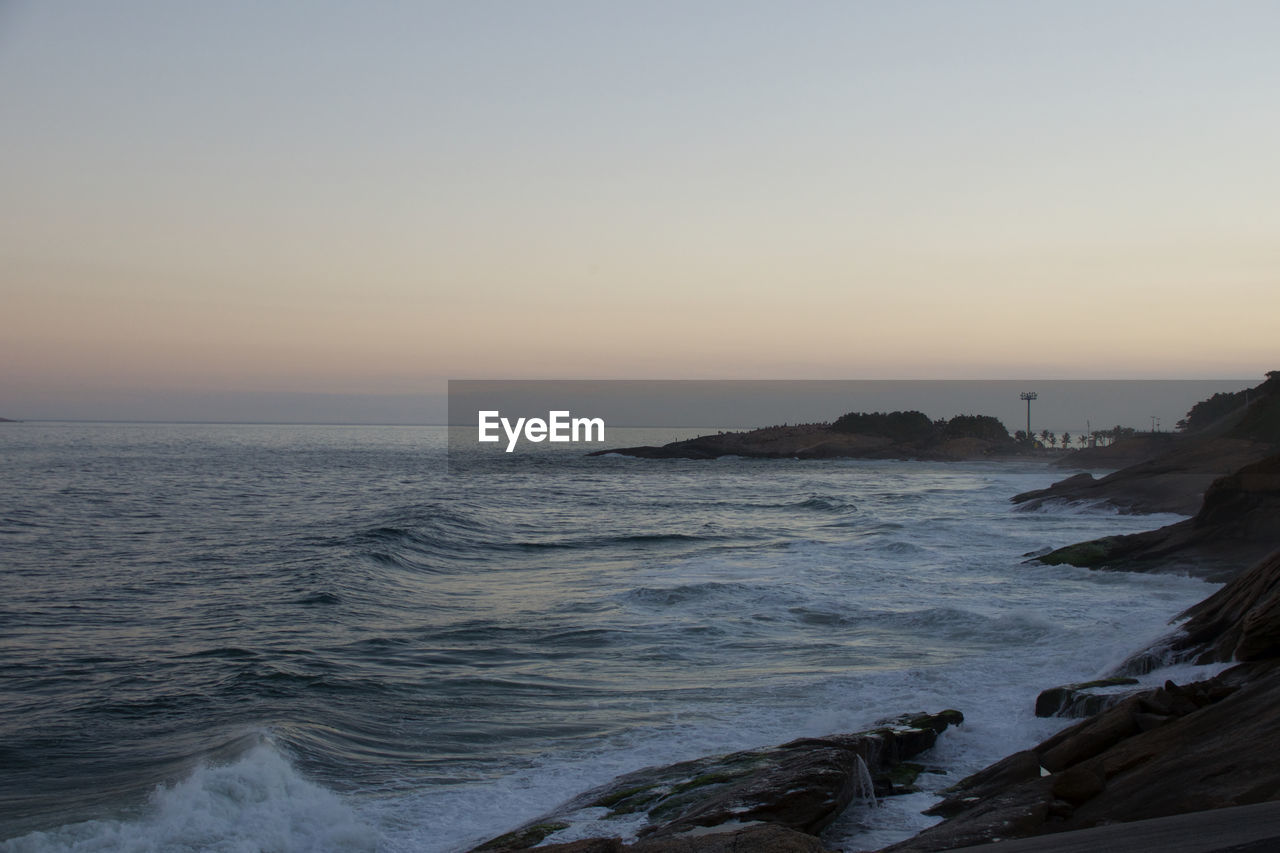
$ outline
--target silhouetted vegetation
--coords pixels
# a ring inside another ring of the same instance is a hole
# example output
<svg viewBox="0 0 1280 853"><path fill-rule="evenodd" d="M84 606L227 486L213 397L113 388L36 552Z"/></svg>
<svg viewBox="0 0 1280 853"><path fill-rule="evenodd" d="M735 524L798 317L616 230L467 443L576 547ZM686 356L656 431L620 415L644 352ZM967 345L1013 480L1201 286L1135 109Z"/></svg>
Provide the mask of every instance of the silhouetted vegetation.
<svg viewBox="0 0 1280 853"><path fill-rule="evenodd" d="M943 431L943 437L947 439L958 438L974 438L1000 442L1006 442L1011 440L1007 429L1003 423L996 417L984 415L957 415L946 422Z"/></svg>
<svg viewBox="0 0 1280 853"><path fill-rule="evenodd" d="M929 444L954 439L971 438L1000 443L1013 443L1006 427L997 417L982 415L958 415L948 420L932 421L920 411L894 411L896 412L850 413L843 415L832 424L832 429L839 432L882 437L901 443Z"/></svg>
<svg viewBox="0 0 1280 853"><path fill-rule="evenodd" d="M1196 432L1205 428L1214 422L1245 405L1248 390L1243 390L1236 392L1220 392L1207 399L1197 403L1190 409L1185 418L1178 421L1176 427L1180 432Z"/></svg>
<svg viewBox="0 0 1280 853"><path fill-rule="evenodd" d="M935 433L935 425L924 413L917 411L897 411L888 413L879 412L871 413L848 413L838 418L831 426L834 431L884 437L903 442L918 442L931 440Z"/></svg>
<svg viewBox="0 0 1280 853"><path fill-rule="evenodd" d="M1258 386L1232 393L1224 392L1217 393L1208 399L1195 404L1184 419L1178 421L1176 427L1179 432L1193 433L1204 429L1220 419L1260 398L1270 396L1280 391L1280 371L1270 371L1266 373L1267 379Z"/></svg>

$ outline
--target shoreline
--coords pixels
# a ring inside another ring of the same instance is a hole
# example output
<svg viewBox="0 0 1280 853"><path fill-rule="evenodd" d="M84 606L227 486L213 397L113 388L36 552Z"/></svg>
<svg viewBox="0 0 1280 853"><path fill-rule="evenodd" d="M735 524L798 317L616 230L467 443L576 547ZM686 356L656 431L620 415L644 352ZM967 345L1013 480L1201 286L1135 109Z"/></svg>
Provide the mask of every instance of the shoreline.
<svg viewBox="0 0 1280 853"><path fill-rule="evenodd" d="M1014 495L1009 501L1035 509L1054 503L1099 503L1138 515L1197 507L1195 515L1160 530L1081 543L1031 558L1050 566L1065 562L1091 569L1133 570L1135 564L1113 564L1113 555L1125 553L1115 542L1137 542L1151 552L1149 571L1182 573L1227 585L1169 621L1174 627L1148 648L1137 648L1108 676L1157 675L1178 662L1236 664L1205 680L1145 688L1130 677L1056 688L1044 684L1036 716L1082 717L1035 747L1008 755L942 792L943 798L924 812L944 820L882 850L886 853L932 853L993 841L1035 836L1030 850L1047 835L1061 839L1099 824L1155 819L1280 799L1280 774L1257 756L1280 754L1280 684L1280 549L1280 467L1274 436L1242 436L1239 423L1267 422L1280 396L1269 394L1205 439L1191 438L1153 446L1158 453L1099 479L1081 473L1037 492ZM804 425L701 437L656 448L644 447L608 451L645 458L707 459L727 455L763 458L920 458L898 441L863 435L834 436L828 425ZM666 844L641 839L626 845L618 838L591 838L540 847L560 853L718 853L730 850L821 851L820 825L766 819L742 824L694 811L695 819L671 830L650 827ZM738 780L720 799L740 803L751 782ZM1243 537L1252 542L1208 561L1208 551ZM524 845L504 846L505 836L475 849L490 851L523 850ZM853 797L844 790L828 793L840 813ZM1112 830L1113 837L1134 838L1142 829ZM1197 817L1186 825L1209 826L1213 821ZM1092 556L1092 563L1068 558L1080 552ZM998 452L988 445L979 449L981 459ZM770 807L756 806L748 813L770 815ZM1237 737L1251 743L1242 757ZM1047 703L1045 693L1062 692Z"/></svg>

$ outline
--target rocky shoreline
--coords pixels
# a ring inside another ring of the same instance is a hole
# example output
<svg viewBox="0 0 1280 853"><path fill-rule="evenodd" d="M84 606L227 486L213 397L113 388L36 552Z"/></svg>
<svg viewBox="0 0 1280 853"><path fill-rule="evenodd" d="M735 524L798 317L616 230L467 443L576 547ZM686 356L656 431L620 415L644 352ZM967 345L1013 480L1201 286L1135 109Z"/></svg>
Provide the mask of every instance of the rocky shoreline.
<svg viewBox="0 0 1280 853"><path fill-rule="evenodd" d="M1032 558L1099 569L1178 572L1226 583L1218 592L1177 616L1169 635L1150 648L1139 649L1115 671L1094 682L1050 688L1036 699L1037 715L1084 718L1030 749L1015 753L951 786L927 813L944 820L883 852L930 853L1009 839L1030 838L1280 800L1280 374L1274 373L1254 391L1249 407L1182 441L1146 444L1140 452L1154 454L1099 480L1086 473L1011 500L1028 508L1081 501L1106 503L1128 513L1183 511L1192 518L1148 533L1092 540ZM862 732L796 741L771 749L716 756L630 773L474 850L495 853L532 848L561 853L747 853L754 851L817 853L827 850L818 833L853 803L907 792L921 765L909 761L931 748L940 732L964 719L958 710L903 716ZM717 454L822 458L856 452L863 458L903 458L907 445L864 435L834 435L827 424L700 437L661 448L629 448L630 455L652 458L712 458ZM545 844L576 821L602 814L632 819L636 841L599 837ZM1217 675L1197 682L1142 689L1134 677L1177 662L1236 664ZM1003 452L970 444L969 452L981 455ZM1258 851L1280 839L1267 834Z"/></svg>
<svg viewBox="0 0 1280 853"><path fill-rule="evenodd" d="M873 805L876 798L916 790L910 785L921 766L907 762L932 747L941 731L964 720L960 712L949 710L933 714L919 713L886 720L866 731L797 740L774 748L731 753L635 771L577 797L545 815L475 848L475 853L503 853L528 849L581 820L626 818L633 824L638 841L624 847L620 838L599 838L539 846L538 850L557 851L631 850L637 853L671 853L682 850L757 849L806 851L823 849L816 836L856 800Z"/></svg>

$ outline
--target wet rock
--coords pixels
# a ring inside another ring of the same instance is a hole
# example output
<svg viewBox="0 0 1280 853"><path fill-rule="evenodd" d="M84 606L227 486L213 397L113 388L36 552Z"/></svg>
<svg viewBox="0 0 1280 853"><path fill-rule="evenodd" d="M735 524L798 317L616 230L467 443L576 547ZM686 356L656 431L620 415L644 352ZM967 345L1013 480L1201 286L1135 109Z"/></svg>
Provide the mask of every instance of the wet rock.
<svg viewBox="0 0 1280 853"><path fill-rule="evenodd" d="M626 848L631 853L828 853L826 848L815 836L773 825L763 824L744 828L685 836L680 836L640 841Z"/></svg>
<svg viewBox="0 0 1280 853"><path fill-rule="evenodd" d="M502 851L519 850L530 848L539 844L550 835L568 827L569 823L562 821L541 821L520 828L514 831L497 837L479 846L474 850L489 853L502 853Z"/></svg>
<svg viewBox="0 0 1280 853"><path fill-rule="evenodd" d="M1273 454L1211 482L1193 518L1151 531L1120 536L1110 536L1066 546L1033 558L1048 565L1068 564L1087 568L1192 574L1213 581L1229 582L1280 545L1280 454ZM1264 646L1270 647L1280 642L1280 635L1258 636ZM1280 600L1271 605L1280 611Z"/></svg>
<svg viewBox="0 0 1280 853"><path fill-rule="evenodd" d="M542 853L621 853L625 849L622 840L616 836L607 838L593 838L555 844L544 845L537 848Z"/></svg>
<svg viewBox="0 0 1280 853"><path fill-rule="evenodd" d="M1154 664L1185 660L1201 664L1235 660L1244 661L1262 660L1280 656L1280 549L1271 553L1210 597L1180 614L1179 619L1186 619L1171 634L1152 647L1136 654L1122 665L1121 671L1140 672ZM1222 685L1211 689L1222 690Z"/></svg>
<svg viewBox="0 0 1280 853"><path fill-rule="evenodd" d="M571 800L551 813L476 849L489 851L514 850L534 846L577 820L600 817L599 810L607 810L607 817L643 816L644 823L637 833L641 839L685 838L713 827L736 827L751 823L767 824L812 835L821 831L855 799L873 797L873 775L884 774L934 745L939 733L964 719L958 711L946 711L936 714L912 714L884 721L869 731L798 740L770 749L746 751L635 771Z"/></svg>
<svg viewBox="0 0 1280 853"><path fill-rule="evenodd" d="M1134 691L1116 692L1117 687L1140 684L1135 677L1112 677L1092 681L1065 685L1048 689L1038 695L1035 706L1035 714L1039 717L1082 717L1091 716L1123 700Z"/></svg>
<svg viewBox="0 0 1280 853"><path fill-rule="evenodd" d="M1042 768L1039 754L1031 749L1013 754L966 778L944 791L948 796L923 813L934 816L951 817L973 808L984 800L1021 783L1042 779Z"/></svg>
<svg viewBox="0 0 1280 853"><path fill-rule="evenodd" d="M1187 685L1169 684L1135 696L1052 737L1031 750L1013 755L970 777L950 792L948 819L903 842L885 849L884 853L922 853L1004 838L1013 838L1280 799L1280 680L1280 659L1239 665L1208 681ZM1054 772L1048 777L1031 775L1037 763ZM1152 714L1154 708L1169 710L1169 715Z"/></svg>
<svg viewBox="0 0 1280 853"><path fill-rule="evenodd" d="M1138 732L1134 718L1138 697L1130 697L1118 705L1067 730L1042 743L1036 750L1044 767L1054 773L1097 756L1117 743Z"/></svg>
<svg viewBox="0 0 1280 853"><path fill-rule="evenodd" d="M1174 513L1193 516L1200 507L1204 493L1216 479L1276 452L1276 440L1216 438L1182 440L1162 455L1127 467L1100 478L1087 474L1077 474L1045 488L1016 495L1010 500L1028 510L1056 503L1079 503L1108 505L1124 513Z"/></svg>
<svg viewBox="0 0 1280 853"><path fill-rule="evenodd" d="M877 773L873 777L876 797L883 797L914 793L920 790L915 784L916 780L925 769L924 765L912 762L901 762L886 772Z"/></svg>

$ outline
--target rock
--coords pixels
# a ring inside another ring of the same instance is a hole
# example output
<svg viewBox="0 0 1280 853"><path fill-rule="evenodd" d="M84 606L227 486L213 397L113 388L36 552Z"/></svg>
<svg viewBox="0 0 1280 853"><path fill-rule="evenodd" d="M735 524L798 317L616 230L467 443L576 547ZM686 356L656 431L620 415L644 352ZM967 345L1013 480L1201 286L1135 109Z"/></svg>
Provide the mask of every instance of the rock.
<svg viewBox="0 0 1280 853"><path fill-rule="evenodd" d="M737 777L710 774L706 784L684 789L654 806L650 813L664 822L640 830L641 837L677 835L701 827L712 827L732 822L761 821L813 834L822 830L853 800L859 783L857 746L832 741L814 742L784 746L782 752L749 772ZM696 792L696 797L679 798L678 794Z"/></svg>
<svg viewBox="0 0 1280 853"><path fill-rule="evenodd" d="M763 824L734 830L640 841L624 849L633 853L828 853L827 848L814 836L772 825Z"/></svg>
<svg viewBox="0 0 1280 853"><path fill-rule="evenodd" d="M1076 766L1053 776L1051 791L1056 798L1077 806L1101 793L1105 786L1105 778L1095 769L1084 766Z"/></svg>
<svg viewBox="0 0 1280 853"><path fill-rule="evenodd" d="M1134 714L1134 722L1140 731L1148 731L1170 722L1174 718L1170 715L1165 715L1150 713L1138 712Z"/></svg>
<svg viewBox="0 0 1280 853"><path fill-rule="evenodd" d="M1097 756L1117 743L1137 732L1137 727L1133 717L1138 701L1138 697L1130 697L1112 708L1060 733L1041 744L1036 750L1044 767L1054 773Z"/></svg>
<svg viewBox="0 0 1280 853"><path fill-rule="evenodd" d="M945 791L949 796L925 811L927 815L950 817L973 808L978 803L1020 783L1042 779L1042 768L1039 754L1031 749L1013 754L966 778Z"/></svg>
<svg viewBox="0 0 1280 853"><path fill-rule="evenodd" d="M1155 665L1187 660L1202 664L1235 660L1244 661L1261 660L1280 656L1280 550L1276 550L1257 563L1205 600L1183 612L1177 619L1186 619L1173 632L1150 648L1135 654L1119 668L1123 673L1148 671Z"/></svg>
<svg viewBox="0 0 1280 853"><path fill-rule="evenodd" d="M1015 838L1280 799L1280 658L1266 661L1239 665L1208 681L1189 685L1169 684L1131 698L1050 738L1032 750L1014 755L972 776L951 791L949 818L908 840L885 849L884 853L922 853L1002 838ZM1031 776L1031 767L1037 762L1054 772L1048 777ZM1173 713L1155 716L1148 708L1167 708Z"/></svg>
<svg viewBox="0 0 1280 853"><path fill-rule="evenodd" d="M1273 592L1270 596L1253 607L1244 617L1241 628L1241 637L1235 648L1234 655L1237 660L1244 661L1262 660L1280 654L1280 592Z"/></svg>
<svg viewBox="0 0 1280 853"><path fill-rule="evenodd" d="M1103 679L1054 687L1041 692L1036 698L1035 713L1039 717L1081 717L1092 716L1131 695L1133 691L1117 692L1112 688L1139 684L1138 679L1130 677L1113 677Z"/></svg>
<svg viewBox="0 0 1280 853"><path fill-rule="evenodd" d="M745 751L641 770L621 776L607 785L582 794L550 813L475 849L489 851L517 850L535 846L579 819L577 812L607 809L610 816L643 815L646 823L636 832L642 839L685 838L691 833L704 834L710 827L734 827L757 822L813 835L821 831L857 797L872 797L872 776L882 774L933 746L939 733L964 719L956 710L934 714L912 714L889 720L868 731L797 740L771 749Z"/></svg>
<svg viewBox="0 0 1280 853"><path fill-rule="evenodd" d="M620 838L615 837L607 838L593 838L555 844L544 845L537 848L542 853L621 853L625 848Z"/></svg>
<svg viewBox="0 0 1280 853"><path fill-rule="evenodd" d="M1174 513L1191 516L1198 511L1204 492L1217 479L1277 451L1277 444L1243 439L1212 439L1201 443L1181 442L1162 456L1120 470L1098 479L1089 474L1078 474L1045 488L1015 495L1010 501L1031 510L1055 502L1098 504L1110 506L1124 513Z"/></svg>
<svg viewBox="0 0 1280 853"><path fill-rule="evenodd" d="M1052 813L1051 808L1054 801L1048 779L1038 779L976 800L966 812L936 825L905 841L885 848L879 853L920 853L989 843L1007 838L1015 838L1037 834L1043 830ZM1060 805L1054 818L1061 820L1061 813L1065 811Z"/></svg>
<svg viewBox="0 0 1280 853"><path fill-rule="evenodd" d="M476 851L492 851L496 853L503 851L528 849L537 845L550 835L568 827L569 823L561 821L542 821L522 827L516 830L494 838L475 848Z"/></svg>
<svg viewBox="0 0 1280 853"><path fill-rule="evenodd" d="M876 774L873 777L876 797L882 797L899 795L918 792L919 788L914 784L916 780L925 769L924 765L911 762L902 762L892 767L889 771Z"/></svg>
<svg viewBox="0 0 1280 853"><path fill-rule="evenodd" d="M1072 545L1033 558L1050 566L1065 563L1088 568L1175 573L1186 573L1216 581L1228 581L1280 545L1280 454L1274 454L1214 481L1204 496L1203 503L1193 518L1152 531L1121 536L1111 536Z"/></svg>
<svg viewBox="0 0 1280 853"><path fill-rule="evenodd" d="M1206 428L1191 434L1171 436L1164 451L1098 479L1089 474L1078 474L1043 489L1017 495L1010 500L1031 509L1054 502L1107 504L1127 513L1170 512L1192 516L1199 511L1203 495L1216 479L1280 451L1280 373L1272 372L1265 381L1249 392L1250 406L1231 412ZM1081 451L1070 459L1086 465L1092 451Z"/></svg>
<svg viewBox="0 0 1280 853"><path fill-rule="evenodd" d="M1112 471L1138 464L1154 458L1170 450L1179 437L1176 433L1163 432L1126 436L1113 443L1080 449L1052 463L1056 467L1064 467L1080 469L1104 469Z"/></svg>

